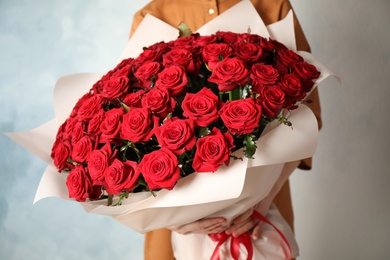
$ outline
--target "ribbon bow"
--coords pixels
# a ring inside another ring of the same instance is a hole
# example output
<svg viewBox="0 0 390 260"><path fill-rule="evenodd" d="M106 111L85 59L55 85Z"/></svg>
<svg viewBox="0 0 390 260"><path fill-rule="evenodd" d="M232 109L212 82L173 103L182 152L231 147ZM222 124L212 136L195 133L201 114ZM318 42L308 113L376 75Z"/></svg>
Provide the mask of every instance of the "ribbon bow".
<svg viewBox="0 0 390 260"><path fill-rule="evenodd" d="M218 242L214 251L210 259L211 260L220 260L220 255L219 250L221 245L225 243L231 237L230 246L230 251L231 255L234 260L239 260L240 250L240 244L243 244L246 249L248 254L247 259L250 260L253 258L253 247L251 238L249 234L245 233L237 237L233 237L232 235L228 235L224 232L214 234L209 234L209 236L214 242ZM254 211L250 217L257 219L266 223L272 226L277 232L281 237L284 242L285 242L289 249L290 256L292 256L292 252L291 247L287 239L281 231L270 221L264 216L260 212Z"/></svg>

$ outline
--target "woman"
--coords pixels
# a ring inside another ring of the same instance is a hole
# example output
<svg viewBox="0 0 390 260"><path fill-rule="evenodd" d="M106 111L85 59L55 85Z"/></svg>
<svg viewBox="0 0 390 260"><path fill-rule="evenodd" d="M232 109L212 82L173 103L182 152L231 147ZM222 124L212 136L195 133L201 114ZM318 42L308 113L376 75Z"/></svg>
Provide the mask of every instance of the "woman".
<svg viewBox="0 0 390 260"><path fill-rule="evenodd" d="M150 14L175 27L184 21L194 32L203 25L242 0L153 0L135 14L131 30L131 34L134 32L146 14ZM252 238L256 239L260 232L260 223L250 218L253 208L238 217L233 221L233 225L228 228L226 221L222 218L216 218L197 221L186 225L175 227L171 227L171 229L181 234L196 233L216 233L224 231L235 236L237 236L252 229ZM293 230L293 214L288 177L296 167L307 170L311 168L311 157L299 162L287 163L279 179L268 196L256 206L256 209L265 215L272 202L276 205L281 214ZM148 232L145 236L144 260L150 260L159 259L163 260L174 259L170 238L171 230L167 229L161 229L156 231ZM284 18L288 12L292 8L289 0L250 0L266 25L276 22ZM305 102L313 111L318 121L319 128L321 128L321 114L318 93L316 88ZM298 21L294 15L294 21L297 49L299 50L310 51L310 48Z"/></svg>

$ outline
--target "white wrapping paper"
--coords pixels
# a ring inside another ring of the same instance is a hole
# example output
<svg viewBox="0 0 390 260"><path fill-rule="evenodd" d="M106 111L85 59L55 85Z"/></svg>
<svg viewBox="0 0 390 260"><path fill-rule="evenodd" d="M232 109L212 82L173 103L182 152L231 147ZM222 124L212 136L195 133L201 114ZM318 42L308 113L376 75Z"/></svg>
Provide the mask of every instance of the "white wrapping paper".
<svg viewBox="0 0 390 260"><path fill-rule="evenodd" d="M279 176L284 163L310 157L314 154L317 143L318 133L316 120L310 109L303 105L293 111L289 118L293 125L293 129L283 125L278 125L260 138L257 144L258 148L253 160L249 160L237 151L237 156L243 157L243 161L233 159L229 167L221 167L216 173L195 173L180 180L173 190L160 190L155 198L149 193L130 194L129 198L124 200L123 205L114 207L106 207L106 200L80 203L87 212L111 216L125 225L141 233L151 230L169 226L188 223L205 217L220 216L232 218L255 204L267 195ZM48 167L43 175L37 191L34 203L44 198L52 196L68 199L68 193L65 184L66 174L59 174L54 167L50 157L51 147L54 142L56 133L59 126L68 116L76 102L102 75L89 73L71 75L60 78L56 84L54 96L56 118L49 122L31 131L6 134L11 138L48 163ZM246 32L250 27L251 33L256 33L266 37L270 36L282 42L291 49L296 50L292 10L284 20L266 27L249 0L241 2L202 27L198 31L203 35L214 33L219 30L227 30L235 32ZM142 52L142 47L161 41L168 41L177 38L178 30L152 16L147 15L124 49L119 60L129 57L135 57ZM309 53L305 53L304 57L312 63L321 69L321 78L315 83L318 84L332 73L322 65ZM282 230L286 223L281 223Z"/></svg>

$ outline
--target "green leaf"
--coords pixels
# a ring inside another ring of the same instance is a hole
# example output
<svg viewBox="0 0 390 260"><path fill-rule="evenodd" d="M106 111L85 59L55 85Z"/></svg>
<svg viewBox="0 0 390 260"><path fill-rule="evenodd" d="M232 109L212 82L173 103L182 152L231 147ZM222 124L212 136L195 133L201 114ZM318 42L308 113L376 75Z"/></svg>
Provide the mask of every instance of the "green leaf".
<svg viewBox="0 0 390 260"><path fill-rule="evenodd" d="M118 98L118 100L122 108L124 109L125 113L128 113L130 109L130 107L126 105L123 101Z"/></svg>
<svg viewBox="0 0 390 260"><path fill-rule="evenodd" d="M242 157L238 157L233 155L230 155L230 159L231 158L235 160L239 160L243 161L243 158Z"/></svg>
<svg viewBox="0 0 390 260"><path fill-rule="evenodd" d="M125 191L123 192L122 192L117 203L113 205L116 206L122 205L123 200L126 198L128 198L129 193Z"/></svg>
<svg viewBox="0 0 390 260"><path fill-rule="evenodd" d="M157 194L152 190L150 190L150 194L151 193L153 197L157 197Z"/></svg>
<svg viewBox="0 0 390 260"><path fill-rule="evenodd" d="M256 137L253 135L248 134L250 135L246 135L243 142L245 148L243 152L246 157L249 158L253 158L253 156L256 151L257 147L255 141L255 140Z"/></svg>
<svg viewBox="0 0 390 260"><path fill-rule="evenodd" d="M279 115L277 118L279 121L280 122L287 126L292 127L292 125L291 121L290 121L285 117L283 115Z"/></svg>
<svg viewBox="0 0 390 260"><path fill-rule="evenodd" d="M108 194L107 202L107 206L111 206L113 202L113 195L112 194Z"/></svg>
<svg viewBox="0 0 390 260"><path fill-rule="evenodd" d="M188 25L183 22L181 22L178 27L179 31L179 37L191 36L192 32L188 26Z"/></svg>
<svg viewBox="0 0 390 260"><path fill-rule="evenodd" d="M129 146L125 145L121 147L119 151L121 152L125 152L128 148L128 147Z"/></svg>
<svg viewBox="0 0 390 260"><path fill-rule="evenodd" d="M209 128L205 127L201 127L199 130L199 136L202 137L207 136L211 132Z"/></svg>
<svg viewBox="0 0 390 260"><path fill-rule="evenodd" d="M163 119L163 123L165 123L168 119L172 118L173 115L172 112L171 113L167 113L169 114Z"/></svg>
<svg viewBox="0 0 390 260"><path fill-rule="evenodd" d="M241 88L239 87L236 88L230 91L229 95L229 99L230 101L237 100L241 99Z"/></svg>

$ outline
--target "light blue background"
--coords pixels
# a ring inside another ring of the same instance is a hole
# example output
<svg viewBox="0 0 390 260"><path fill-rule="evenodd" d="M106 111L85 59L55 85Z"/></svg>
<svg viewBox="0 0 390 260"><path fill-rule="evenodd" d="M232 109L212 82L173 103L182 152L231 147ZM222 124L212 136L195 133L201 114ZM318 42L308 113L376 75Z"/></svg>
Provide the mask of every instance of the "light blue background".
<svg viewBox="0 0 390 260"><path fill-rule="evenodd" d="M108 1L88 0L14 0L0 2L0 131L19 131L31 129L53 118L53 88L57 78L64 75L81 72L105 72L113 67L127 41L133 13L144 5L147 1L112 0ZM53 198L42 201L33 206L32 202L41 175L45 168L45 163L38 159L3 135L0 135L0 195L0 259L8 260L79 259L142 259L143 249L143 236L123 226L109 217L87 214L78 204Z"/></svg>
<svg viewBox="0 0 390 260"><path fill-rule="evenodd" d="M328 259L389 259L390 251L388 236L390 232L389 222L390 172L388 165L390 145L388 116L389 112L390 34L390 2L386 0L325 0L291 0L315 55L325 64L343 78L344 84L341 88L330 79L320 87L324 123L314 163L314 169L310 172L297 171L291 179L296 219L296 232L301 251L301 260ZM113 67L127 40L133 13L145 4L147 0L11 0L0 0L0 132L19 131L27 130L38 126L54 117L52 95L55 82L60 76L81 72L104 72ZM142 259L143 236L121 225L110 218L86 213L78 204L53 198L43 200L33 206L32 200L46 164L1 134L0 137L0 259L51 259Z"/></svg>

